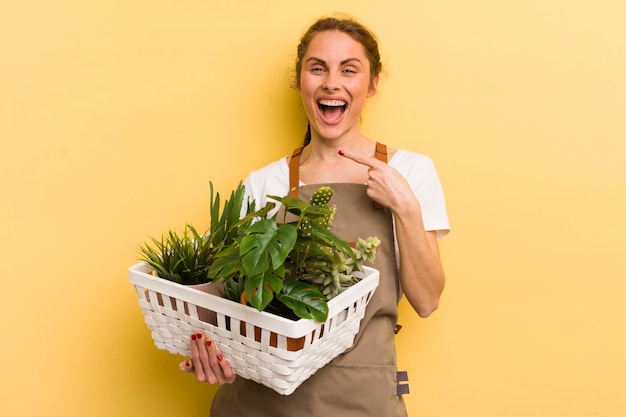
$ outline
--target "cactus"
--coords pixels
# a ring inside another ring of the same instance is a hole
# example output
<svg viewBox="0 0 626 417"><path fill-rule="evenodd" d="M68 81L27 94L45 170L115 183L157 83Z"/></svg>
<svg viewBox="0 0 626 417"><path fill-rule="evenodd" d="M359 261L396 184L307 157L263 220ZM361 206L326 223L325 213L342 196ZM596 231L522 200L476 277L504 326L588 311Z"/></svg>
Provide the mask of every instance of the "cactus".
<svg viewBox="0 0 626 417"><path fill-rule="evenodd" d="M307 262L305 272L300 279L315 284L328 299L335 297L356 282L353 272L363 270L362 263L366 261L374 262L377 248L380 244L380 240L376 236L371 236L366 239L359 238L352 249L354 257L349 257L338 251L333 251L322 245L314 244L316 250L326 254L326 260L322 262ZM314 206L327 206L334 193L330 187L324 186L317 189L312 195L310 204ZM314 220L316 225L327 229L331 227L337 207L333 206L330 213Z"/></svg>
<svg viewBox="0 0 626 417"><path fill-rule="evenodd" d="M310 202L311 206L327 206L329 202L333 195L333 191L329 186L324 186L317 189L312 195ZM330 229L335 215L336 210L336 206L334 204L330 209L330 213L324 216L315 219L315 224L320 227Z"/></svg>
<svg viewBox="0 0 626 417"><path fill-rule="evenodd" d="M312 235L312 225L310 219L306 218L303 218L301 222L299 228L300 234L305 237L311 237Z"/></svg>
<svg viewBox="0 0 626 417"><path fill-rule="evenodd" d="M333 190L327 186L323 186L314 191L310 200L310 204L316 206L320 206L327 205L333 195Z"/></svg>

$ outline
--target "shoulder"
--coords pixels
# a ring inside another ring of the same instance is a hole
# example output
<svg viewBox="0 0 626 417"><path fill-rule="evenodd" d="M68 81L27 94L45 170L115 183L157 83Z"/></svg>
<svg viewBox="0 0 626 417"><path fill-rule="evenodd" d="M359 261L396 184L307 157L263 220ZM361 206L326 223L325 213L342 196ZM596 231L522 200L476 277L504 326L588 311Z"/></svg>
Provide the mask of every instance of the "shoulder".
<svg viewBox="0 0 626 417"><path fill-rule="evenodd" d="M260 168L249 173L249 177L256 178L262 178L271 177L271 176L288 174L287 156L285 156Z"/></svg>
<svg viewBox="0 0 626 417"><path fill-rule="evenodd" d="M389 161L389 165L399 171L407 180L422 178L426 176L436 175L434 164L431 158L423 154L406 150L399 149L393 152Z"/></svg>
<svg viewBox="0 0 626 417"><path fill-rule="evenodd" d="M289 169L287 163L287 156L282 158L254 171L250 172L244 183L246 190L246 194L253 200L258 201L259 206L264 206L266 195L287 195L289 186Z"/></svg>
<svg viewBox="0 0 626 417"><path fill-rule="evenodd" d="M420 204L425 228L430 231L437 231L438 236L442 237L446 235L450 229L444 195L438 174L431 158L425 155L419 153L403 150L397 150L392 155L389 161L389 165L398 171L408 182Z"/></svg>

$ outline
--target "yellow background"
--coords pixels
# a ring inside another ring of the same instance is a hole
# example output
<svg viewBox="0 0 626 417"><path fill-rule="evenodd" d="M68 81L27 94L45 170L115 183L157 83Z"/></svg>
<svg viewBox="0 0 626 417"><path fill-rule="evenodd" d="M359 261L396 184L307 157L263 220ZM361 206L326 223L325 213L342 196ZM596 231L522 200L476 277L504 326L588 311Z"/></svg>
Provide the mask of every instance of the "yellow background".
<svg viewBox="0 0 626 417"><path fill-rule="evenodd" d="M533 0L524 2L447 0L371 2L218 1L1 1L0 6L0 272L2 287L0 309L0 416L207 416L213 390L176 370L179 358L154 348L127 276L127 267L136 261L136 246L148 237L189 222L208 227L209 179L225 194L250 171L278 158L300 143L306 121L297 96L290 88L295 47L302 31L316 18L339 7L369 25L379 36L386 70L377 95L370 103L362 126L369 135L392 146L426 153L434 159L445 189L453 233L440 242L449 281L439 311L423 321L402 305L403 330L398 337L400 365L411 377L411 394L405 398L412 417L618 417L626 413L626 280L626 162L626 55L625 2L617 0Z"/></svg>

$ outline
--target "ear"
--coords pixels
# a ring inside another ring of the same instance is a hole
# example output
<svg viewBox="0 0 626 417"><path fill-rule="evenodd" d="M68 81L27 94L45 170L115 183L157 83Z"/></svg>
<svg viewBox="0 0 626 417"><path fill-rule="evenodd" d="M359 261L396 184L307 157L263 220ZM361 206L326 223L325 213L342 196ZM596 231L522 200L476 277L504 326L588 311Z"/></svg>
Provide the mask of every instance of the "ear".
<svg viewBox="0 0 626 417"><path fill-rule="evenodd" d="M377 74L372 80L372 82L369 90L367 96L367 98L370 98L374 96L377 90L378 80L379 82L379 77Z"/></svg>

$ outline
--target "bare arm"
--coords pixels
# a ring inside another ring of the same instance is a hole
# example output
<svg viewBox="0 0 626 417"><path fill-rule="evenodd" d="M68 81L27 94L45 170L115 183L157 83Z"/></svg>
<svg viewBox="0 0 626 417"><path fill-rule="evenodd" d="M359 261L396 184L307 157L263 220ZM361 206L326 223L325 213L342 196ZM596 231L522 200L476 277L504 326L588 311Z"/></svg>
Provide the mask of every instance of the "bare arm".
<svg viewBox="0 0 626 417"><path fill-rule="evenodd" d="M396 170L385 163L372 158L342 151L342 155L369 167L367 186L367 191L370 198L386 207L390 208L393 213L400 260L400 281L404 294L416 312L422 317L428 317L438 306L440 297L444 287L445 277L440 259L436 232L425 231L422 218L420 205L418 201L405 178Z"/></svg>
<svg viewBox="0 0 626 417"><path fill-rule="evenodd" d="M399 273L402 288L408 300L420 317L427 317L438 307L439 301L445 282L445 277L440 258L436 232L424 230L419 204L416 199L411 206L402 204L396 208L391 208L394 214L397 238L400 257L400 269ZM416 198L411 192L410 197Z"/></svg>

